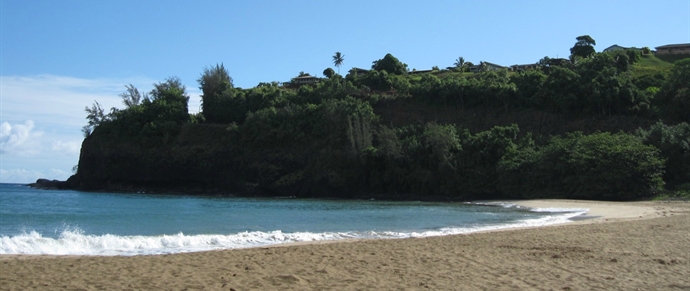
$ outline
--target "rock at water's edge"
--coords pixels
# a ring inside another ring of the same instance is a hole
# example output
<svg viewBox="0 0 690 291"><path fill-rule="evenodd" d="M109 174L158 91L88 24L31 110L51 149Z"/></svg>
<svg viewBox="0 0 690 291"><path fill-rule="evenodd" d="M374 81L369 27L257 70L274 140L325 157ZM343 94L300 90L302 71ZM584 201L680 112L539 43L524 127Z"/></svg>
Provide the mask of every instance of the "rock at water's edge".
<svg viewBox="0 0 690 291"><path fill-rule="evenodd" d="M44 179L39 179L34 183L28 184L28 186L33 188L47 190L65 190L72 189L67 181L52 180Z"/></svg>

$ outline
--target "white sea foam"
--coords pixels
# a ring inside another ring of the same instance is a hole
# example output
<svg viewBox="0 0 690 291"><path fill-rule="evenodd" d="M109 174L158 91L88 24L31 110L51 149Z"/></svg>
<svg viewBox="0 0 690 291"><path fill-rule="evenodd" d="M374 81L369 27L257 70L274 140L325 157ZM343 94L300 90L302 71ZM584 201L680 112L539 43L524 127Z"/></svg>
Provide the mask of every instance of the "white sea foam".
<svg viewBox="0 0 690 291"><path fill-rule="evenodd" d="M244 232L224 235L220 234L186 235L181 233L173 235L146 236L90 235L82 233L79 229L64 230L57 238L45 237L40 233L33 231L13 236L0 236L0 254L38 254L61 255L93 255L114 256L149 255L162 254L256 247L296 242L305 242L330 240L380 238L384 239L437 236L473 233L474 232L512 228L543 226L568 222L570 218L586 213L588 209L559 209L545 208L531 210L538 212L549 212L554 214L538 218L521 220L512 223L472 227L448 227L435 230L412 232L375 231L359 232L328 232L318 233L306 232L284 233L278 230L269 232Z"/></svg>
<svg viewBox="0 0 690 291"><path fill-rule="evenodd" d="M534 212L542 212L559 213L563 212L572 213L581 213L577 215L579 215L587 212L590 210L587 208L531 208L518 205L513 203L501 202L472 202L469 204L492 206L499 206L504 208L508 208L525 209Z"/></svg>

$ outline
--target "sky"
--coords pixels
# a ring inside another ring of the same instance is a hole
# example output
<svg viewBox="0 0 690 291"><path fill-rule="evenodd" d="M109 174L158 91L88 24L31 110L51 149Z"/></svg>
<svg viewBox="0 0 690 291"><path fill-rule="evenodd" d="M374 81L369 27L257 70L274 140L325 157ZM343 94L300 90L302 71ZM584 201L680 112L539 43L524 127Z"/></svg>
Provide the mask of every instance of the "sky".
<svg viewBox="0 0 690 291"><path fill-rule="evenodd" d="M474 63L486 61L502 65L533 63L544 57L568 57L577 36L589 35L596 40L595 50L600 51L614 44L627 47L655 47L669 44L690 43L690 0L641 1L637 0L540 0L360 1L333 1L235 0L231 1L123 0L114 1L48 0L0 0L0 183L28 183L40 178L66 180L78 162L83 135L80 128L86 124L84 108L98 101L104 108L123 107L119 94L130 84L145 92L151 91L153 84L174 76L180 77L190 96L189 111L199 112L200 96L197 80L205 68L223 63L237 87L250 88L261 82L288 81L303 71L320 77L325 68L334 68L332 57L336 51L345 55L341 71L343 75L352 67L369 68L372 62L390 53L413 69L420 70L451 66L460 57Z"/></svg>

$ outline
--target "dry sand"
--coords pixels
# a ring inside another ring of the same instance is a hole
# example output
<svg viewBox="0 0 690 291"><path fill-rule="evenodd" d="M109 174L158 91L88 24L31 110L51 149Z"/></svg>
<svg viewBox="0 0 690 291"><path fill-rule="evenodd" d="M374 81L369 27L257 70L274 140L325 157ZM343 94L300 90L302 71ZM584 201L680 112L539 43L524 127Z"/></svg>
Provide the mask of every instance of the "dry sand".
<svg viewBox="0 0 690 291"><path fill-rule="evenodd" d="M392 240L372 240L303 245L152 256L118 257L0 256L0 290L11 290L278 290L690 290L690 202L647 202L623 203L559 200L518 201L521 205L537 207L588 208L593 218L556 226L440 237Z"/></svg>

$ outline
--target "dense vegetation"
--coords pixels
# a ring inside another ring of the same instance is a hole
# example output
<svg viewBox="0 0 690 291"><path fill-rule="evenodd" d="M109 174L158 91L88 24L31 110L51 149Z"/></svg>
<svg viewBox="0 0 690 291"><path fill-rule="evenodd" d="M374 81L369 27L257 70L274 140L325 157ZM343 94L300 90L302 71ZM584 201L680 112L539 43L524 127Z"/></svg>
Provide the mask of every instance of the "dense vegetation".
<svg viewBox="0 0 690 291"><path fill-rule="evenodd" d="M690 59L679 60L659 71L642 64L655 57L632 50L598 54L588 48L594 40L579 37L569 62L541 61L543 67L519 72L493 71L482 65L480 74L467 73L465 60L459 57L455 68L411 76L406 65L390 54L372 63L372 70L365 74L352 72L344 77L327 68L328 78L310 86L284 87L276 83L262 83L251 89L235 88L227 70L221 64L205 69L198 81L202 92L202 112L193 116L187 113L187 92L178 79L170 78L142 96L131 84L122 95L125 107L106 114L98 104L86 109L89 115L77 174L70 179L75 188L97 190L149 190L284 196L410 199L560 198L627 200L652 196L666 187L682 189L690 186ZM333 63L339 68L345 57L337 52ZM534 119L557 118L561 123L539 121L538 130ZM480 126L467 120L486 119Z"/></svg>

